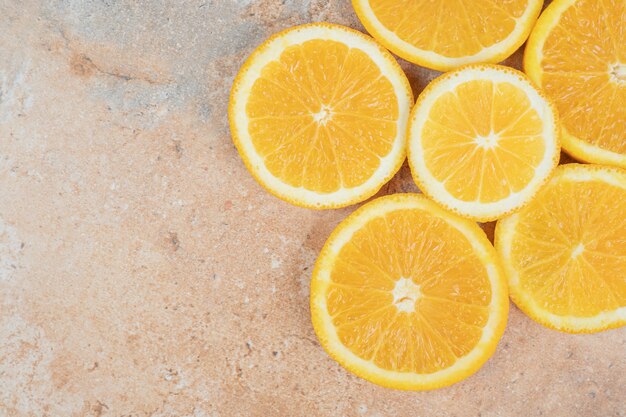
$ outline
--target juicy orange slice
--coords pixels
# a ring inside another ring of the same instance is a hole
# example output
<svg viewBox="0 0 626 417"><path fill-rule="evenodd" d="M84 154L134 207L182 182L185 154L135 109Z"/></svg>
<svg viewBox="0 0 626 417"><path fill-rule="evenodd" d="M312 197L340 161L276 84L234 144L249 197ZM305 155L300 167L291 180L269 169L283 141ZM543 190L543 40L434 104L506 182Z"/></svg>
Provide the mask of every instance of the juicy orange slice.
<svg viewBox="0 0 626 417"><path fill-rule="evenodd" d="M538 322L552 328L569 332L593 332L626 325L626 171L597 165L568 164L559 167L551 181L530 204L519 212L498 222L495 233L496 247L503 261L510 285L511 297L521 310Z"/></svg>
<svg viewBox="0 0 626 417"><path fill-rule="evenodd" d="M407 119L413 99L408 80L394 58L371 38L354 30L336 25L318 23L291 28L275 35L259 47L249 58L236 77L231 93L229 115L233 139L246 165L255 178L270 192L283 199L297 205L314 208L328 208L345 206L364 200L377 192L399 169L405 156L405 136Z"/></svg>
<svg viewBox="0 0 626 417"><path fill-rule="evenodd" d="M626 169L626 2L619 0L604 1L594 0L556 0L544 11L530 37L525 51L524 66L526 73L553 99L559 110L564 128L562 139L564 150L575 158L583 161L618 166Z"/></svg>
<svg viewBox="0 0 626 417"><path fill-rule="evenodd" d="M432 389L452 384L476 372L493 353L505 327L508 311L507 289L495 251L483 232L476 224L443 210L423 196L415 194L398 194L377 199L361 207L338 226L327 241L317 261L311 284L311 308L313 325L322 345L333 358L353 373L372 382L392 388L416 390Z"/></svg>
<svg viewBox="0 0 626 417"><path fill-rule="evenodd" d="M559 126L554 108L520 71L494 65L470 65L444 75L434 80L421 94L412 112L409 122L409 160L414 178L421 190L443 206L464 216L481 221L494 220L526 204L548 179L558 162L559 154L558 132Z"/></svg>
<svg viewBox="0 0 626 417"><path fill-rule="evenodd" d="M495 63L505 59L521 46L528 36L543 4L541 0L381 0L351 0L359 18L368 31L386 47L404 59L429 68L445 71L470 63L490 62Z"/></svg>

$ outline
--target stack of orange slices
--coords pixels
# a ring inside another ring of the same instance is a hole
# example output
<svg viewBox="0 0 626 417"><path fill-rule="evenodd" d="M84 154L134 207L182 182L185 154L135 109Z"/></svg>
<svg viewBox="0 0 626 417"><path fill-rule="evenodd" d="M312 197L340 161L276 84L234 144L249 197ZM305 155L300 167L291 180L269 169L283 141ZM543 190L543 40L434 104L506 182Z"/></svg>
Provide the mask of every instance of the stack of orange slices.
<svg viewBox="0 0 626 417"><path fill-rule="evenodd" d="M414 179L424 195L401 194L382 197L364 204L337 227L323 247L313 272L310 299L313 325L322 346L345 368L372 382L392 388L418 390L438 388L458 382L478 370L495 351L507 321L509 294L522 311L543 325L566 332L594 332L626 325L626 170L626 73L626 2L614 0L554 0L535 23L543 2L537 0L479 1L411 0L352 0L358 17L376 40L352 29L328 23L306 24L277 33L254 51L235 78L228 109L233 139L249 171L270 193L298 206L320 209L341 207L361 202L375 194L400 168L406 156ZM394 58L384 47L413 63L445 72L422 91L414 106L410 83ZM530 34L524 58L525 73L496 64L518 49ZM565 151L581 161L605 165L571 164L557 167L562 143ZM497 221L494 247L476 221Z"/></svg>

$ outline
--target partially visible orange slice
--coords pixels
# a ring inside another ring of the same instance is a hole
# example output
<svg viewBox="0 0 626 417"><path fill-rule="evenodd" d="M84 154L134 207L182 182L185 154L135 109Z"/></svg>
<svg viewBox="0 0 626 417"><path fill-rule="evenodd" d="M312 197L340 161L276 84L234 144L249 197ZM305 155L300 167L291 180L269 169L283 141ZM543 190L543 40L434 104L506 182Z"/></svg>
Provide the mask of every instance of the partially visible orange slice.
<svg viewBox="0 0 626 417"><path fill-rule="evenodd" d="M541 0L351 0L357 15L370 34L390 50L408 61L433 69L445 71L467 64L487 62L496 63L505 59L524 43L530 32L543 4Z"/></svg>
<svg viewBox="0 0 626 417"><path fill-rule="evenodd" d="M517 213L498 222L495 234L496 247L503 261L510 285L511 297L521 310L540 323L552 328L573 333L598 331L626 325L626 171L597 165L568 164L559 167L551 181L530 204Z"/></svg>
<svg viewBox="0 0 626 417"><path fill-rule="evenodd" d="M453 384L476 372L493 353L505 327L508 311L508 297L506 285L494 248L477 224L445 211L420 194L398 194L377 199L364 205L341 223L327 241L317 261L311 284L311 308L313 325L322 345L333 358L355 374L372 382L392 388L412 390L432 389Z"/></svg>
<svg viewBox="0 0 626 417"><path fill-rule="evenodd" d="M461 215L480 221L491 221L521 207L529 201L549 178L559 159L559 125L555 109L521 72L505 67L493 65L469 65L435 79L420 95L409 120L408 148L409 160L414 178L421 190L443 206Z"/></svg>
<svg viewBox="0 0 626 417"><path fill-rule="evenodd" d="M626 169L626 2L622 0L554 0L543 13L529 38L524 57L524 70L537 85L541 86L549 97L553 99L559 110L564 126L562 139L564 150L575 158L583 161L618 166Z"/></svg>
<svg viewBox="0 0 626 417"><path fill-rule="evenodd" d="M408 80L391 54L366 35L345 27L323 23L317 23L292 28L276 34L258 48L245 63L234 81L229 106L229 117L233 139L249 171L271 193L296 205L313 208L333 208L357 203L376 193L399 169L405 157L405 135L408 116L413 99Z"/></svg>

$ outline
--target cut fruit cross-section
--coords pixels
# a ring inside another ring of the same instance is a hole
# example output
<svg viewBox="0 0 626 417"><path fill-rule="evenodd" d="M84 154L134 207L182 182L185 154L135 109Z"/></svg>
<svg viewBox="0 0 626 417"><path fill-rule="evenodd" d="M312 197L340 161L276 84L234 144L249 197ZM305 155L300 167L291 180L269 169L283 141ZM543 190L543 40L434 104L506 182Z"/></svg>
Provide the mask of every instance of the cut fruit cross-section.
<svg viewBox="0 0 626 417"><path fill-rule="evenodd" d="M421 190L443 206L463 216L482 221L494 220L525 205L547 181L558 162L560 146L558 138L559 124L554 106L536 89L523 73L506 67L491 65L469 65L435 79L420 95L409 120L408 148L409 160L414 178Z"/></svg>
<svg viewBox="0 0 626 417"><path fill-rule="evenodd" d="M229 116L233 140L249 171L271 193L296 205L313 208L333 208L354 204L375 194L399 169L405 156L406 125L413 98L408 80L394 58L371 38L357 31L337 25L318 23L291 28L275 35L259 47L249 58L236 77L231 93Z"/></svg>
<svg viewBox="0 0 626 417"><path fill-rule="evenodd" d="M433 389L455 383L476 372L493 353L505 327L508 310L507 288L495 251L478 225L444 210L420 194L398 194L380 198L364 205L341 223L327 241L317 261L311 284L311 305L313 325L322 345L333 358L355 374L372 382L388 387L411 390Z"/></svg>
<svg viewBox="0 0 626 417"><path fill-rule="evenodd" d="M593 332L626 325L626 170L596 165L569 164L558 167L554 177L532 202L517 213L498 222L495 233L496 247L502 259L509 281L512 300L530 317L549 327L568 332Z"/></svg>
<svg viewBox="0 0 626 417"><path fill-rule="evenodd" d="M562 142L564 150L575 158L582 161L616 166L626 168L626 0L554 0L542 14L528 41L524 58L524 69L529 76L555 103L560 113L563 126Z"/></svg>
<svg viewBox="0 0 626 417"><path fill-rule="evenodd" d="M505 59L523 44L530 32L543 4L541 0L353 0L353 6L359 18L368 31L387 48L408 61L433 69L445 71L467 64L488 62L496 63Z"/></svg>

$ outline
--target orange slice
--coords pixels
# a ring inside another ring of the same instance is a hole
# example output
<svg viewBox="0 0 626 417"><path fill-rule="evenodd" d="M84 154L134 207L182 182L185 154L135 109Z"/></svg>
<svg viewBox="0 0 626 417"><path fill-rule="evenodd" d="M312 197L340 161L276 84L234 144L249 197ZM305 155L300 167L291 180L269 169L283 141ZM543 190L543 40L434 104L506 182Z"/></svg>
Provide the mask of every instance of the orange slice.
<svg viewBox="0 0 626 417"><path fill-rule="evenodd" d="M234 82L229 105L229 116L233 140L249 171L271 193L296 205L313 208L332 208L354 204L375 194L399 169L405 157L405 139L406 125L413 97L407 78L393 57L370 37L349 28L323 23L317 23L292 28L274 35L253 52L241 69Z"/></svg>
<svg viewBox="0 0 626 417"><path fill-rule="evenodd" d="M327 241L317 261L311 284L311 307L313 324L321 344L334 359L353 373L374 383L393 388L412 390L432 389L449 385L461 380L478 370L493 353L505 327L508 311L507 287L495 251L478 225L441 209L435 203L418 194L398 194L380 198L364 205L341 223Z"/></svg>
<svg viewBox="0 0 626 417"><path fill-rule="evenodd" d="M521 72L505 67L493 65L470 65L444 75L436 79L422 92L410 116L408 153L413 177L423 192L448 209L466 217L481 221L491 221L521 207L528 202L547 181L558 162L560 148L558 138L559 125L554 108Z"/></svg>
<svg viewBox="0 0 626 417"><path fill-rule="evenodd" d="M530 37L525 51L524 64L525 71L536 84L542 87L548 96L553 99L559 110L564 128L562 138L564 150L575 158L583 161L616 166L626 168L626 3L622 0L556 0L544 11Z"/></svg>
<svg viewBox="0 0 626 417"><path fill-rule="evenodd" d="M568 164L559 167L551 181L530 204L519 212L498 222L495 234L496 247L503 261L508 278L512 299L524 312L539 323L555 329L574 333L598 331L626 325L626 171L597 165Z"/></svg>
<svg viewBox="0 0 626 417"><path fill-rule="evenodd" d="M443 72L466 64L486 62L496 63L510 56L526 40L540 12L543 2L538 0L351 0L357 15L367 30L386 47L399 56L411 62Z"/></svg>

